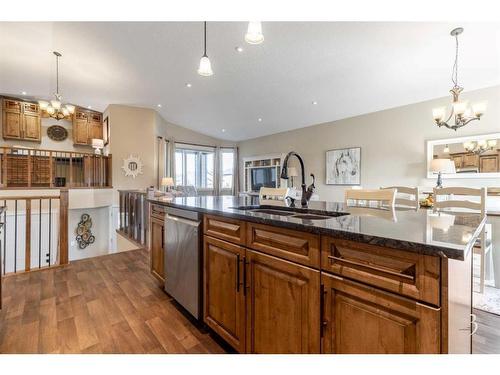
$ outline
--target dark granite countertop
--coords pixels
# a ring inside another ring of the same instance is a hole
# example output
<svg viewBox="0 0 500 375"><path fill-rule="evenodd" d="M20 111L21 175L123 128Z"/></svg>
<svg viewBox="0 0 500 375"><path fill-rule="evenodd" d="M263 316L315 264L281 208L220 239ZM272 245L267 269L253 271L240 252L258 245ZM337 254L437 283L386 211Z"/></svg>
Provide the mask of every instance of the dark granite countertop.
<svg viewBox="0 0 500 375"><path fill-rule="evenodd" d="M328 235L337 238L345 239L434 256L463 260L465 255L471 250L484 224L484 219L478 214L473 214L462 212L443 212L439 213L424 209L418 210L399 209L391 210L372 208L348 207L342 203L311 201L307 213L325 214L338 212L350 214L319 220L303 219L266 213L253 212L247 209L240 209L236 207L250 206L250 199L244 197L222 196L218 197L206 196L198 197L162 198L148 198L150 202L192 211L218 215L287 228Z"/></svg>

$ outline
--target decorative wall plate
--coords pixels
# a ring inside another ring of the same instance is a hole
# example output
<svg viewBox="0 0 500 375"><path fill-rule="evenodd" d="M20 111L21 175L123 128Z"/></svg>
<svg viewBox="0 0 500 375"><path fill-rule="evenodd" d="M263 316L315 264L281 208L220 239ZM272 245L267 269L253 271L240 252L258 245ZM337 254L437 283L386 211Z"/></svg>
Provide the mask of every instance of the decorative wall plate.
<svg viewBox="0 0 500 375"><path fill-rule="evenodd" d="M59 125L53 125L48 127L47 132L48 137L52 140L57 141L64 141L68 136L68 130L63 127Z"/></svg>
<svg viewBox="0 0 500 375"><path fill-rule="evenodd" d="M78 243L78 247L81 249L85 248L90 244L94 243L95 239L90 229L92 226L92 220L89 214L84 214L81 216L81 220L78 224L75 232L77 233L76 239Z"/></svg>
<svg viewBox="0 0 500 375"><path fill-rule="evenodd" d="M122 170L124 171L126 177L131 176L135 179L138 175L143 173L143 164L140 158L137 156L130 155L128 158L124 159L123 160Z"/></svg>

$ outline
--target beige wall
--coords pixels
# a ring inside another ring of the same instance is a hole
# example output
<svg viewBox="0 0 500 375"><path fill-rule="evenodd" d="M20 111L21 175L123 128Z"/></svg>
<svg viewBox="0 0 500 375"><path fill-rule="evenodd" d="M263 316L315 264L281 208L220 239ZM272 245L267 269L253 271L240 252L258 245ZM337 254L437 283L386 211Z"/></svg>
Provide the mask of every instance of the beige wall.
<svg viewBox="0 0 500 375"><path fill-rule="evenodd" d="M110 125L110 145L109 150L113 157L113 171L114 203L118 202L117 189L143 189L147 187L156 185L157 157L157 136L179 141L217 146L230 144L218 139L201 134L166 121L153 109L135 107L120 105L110 105L104 113L104 117L108 116ZM125 176L121 168L123 160L131 154L140 157L144 165L142 174L135 178Z"/></svg>
<svg viewBox="0 0 500 375"><path fill-rule="evenodd" d="M299 153L304 159L307 174L314 173L317 178L317 191L321 200L343 200L345 187L325 185L325 151L333 149L352 147L361 147L361 184L363 188L376 188L389 185L408 185L431 186L436 182L426 178L426 158L425 141L429 140L471 135L476 135L500 131L500 86L463 93L463 98L472 102L479 101L487 101L488 105L486 113L482 119L471 123L456 132L445 128L438 128L434 123L432 117L432 108L450 105L450 96L438 99L331 122L245 141L239 143L240 155L240 172L242 167L242 157L274 153L286 153L293 150ZM447 179L444 183L449 186L500 186L500 179ZM296 186L301 183L297 179Z"/></svg>

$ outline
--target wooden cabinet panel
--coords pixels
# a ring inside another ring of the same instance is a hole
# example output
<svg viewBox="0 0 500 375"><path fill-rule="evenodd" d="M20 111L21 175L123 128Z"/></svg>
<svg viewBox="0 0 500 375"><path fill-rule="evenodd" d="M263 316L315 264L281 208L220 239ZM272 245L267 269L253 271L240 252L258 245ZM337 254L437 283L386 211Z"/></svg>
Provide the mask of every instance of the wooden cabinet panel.
<svg viewBox="0 0 500 375"><path fill-rule="evenodd" d="M40 113L38 104L8 99L3 99L3 137L7 139L16 139L30 141L41 141L41 126Z"/></svg>
<svg viewBox="0 0 500 375"><path fill-rule="evenodd" d="M440 306L440 258L389 249L383 247L345 240L336 239L329 237L322 237L321 264L323 270L350 278L419 300Z"/></svg>
<svg viewBox="0 0 500 375"><path fill-rule="evenodd" d="M151 204L151 215L161 220L164 220L166 211L165 206L156 204Z"/></svg>
<svg viewBox="0 0 500 375"><path fill-rule="evenodd" d="M73 122L73 138L74 144L84 145L88 145L89 141L88 120L88 116L85 112L76 111Z"/></svg>
<svg viewBox="0 0 500 375"><path fill-rule="evenodd" d="M204 215L204 233L208 235L238 244L245 244L245 222L235 219L225 218L217 216L208 215Z"/></svg>
<svg viewBox="0 0 500 375"><path fill-rule="evenodd" d="M498 172L498 155L486 155L480 157L480 164L479 169L481 173L493 173Z"/></svg>
<svg viewBox="0 0 500 375"><path fill-rule="evenodd" d="M103 131L102 118L101 114L96 113L93 113L89 114L89 139L103 139Z"/></svg>
<svg viewBox="0 0 500 375"><path fill-rule="evenodd" d="M465 154L463 157L463 167L478 167L479 165L479 156L474 154Z"/></svg>
<svg viewBox="0 0 500 375"><path fill-rule="evenodd" d="M3 138L19 139L23 138L22 137L22 116L21 112L13 111L4 109L3 114Z"/></svg>
<svg viewBox="0 0 500 375"><path fill-rule="evenodd" d="M440 353L440 309L433 308L405 298L351 281L322 273L323 304L322 319L323 334L322 341L322 352L327 353L350 354L397 354L422 353L435 354Z"/></svg>
<svg viewBox="0 0 500 375"><path fill-rule="evenodd" d="M151 268L152 273L156 278L162 282L164 282L165 278L164 269L164 221L157 218L151 216L150 221L150 246Z"/></svg>
<svg viewBox="0 0 500 375"><path fill-rule="evenodd" d="M246 241L248 247L301 264L313 267L319 268L320 262L320 255L319 246L320 244L319 235L265 225L252 223L247 222L247 236Z"/></svg>
<svg viewBox="0 0 500 375"><path fill-rule="evenodd" d="M240 353L245 353L245 298L243 284L243 272L245 249L239 246L204 235L204 322Z"/></svg>
<svg viewBox="0 0 500 375"><path fill-rule="evenodd" d="M463 156L461 155L457 155L459 156L454 156L451 158L453 161L455 165L455 168L458 169L462 167L463 161Z"/></svg>
<svg viewBox="0 0 500 375"><path fill-rule="evenodd" d="M320 284L320 275L319 271L270 256L253 251L247 250L246 278L247 298L247 353L320 353L320 296L319 292Z"/></svg>
<svg viewBox="0 0 500 375"><path fill-rule="evenodd" d="M23 129L24 133L23 134L25 140L41 141L41 120L39 115L29 112L25 112L23 116Z"/></svg>

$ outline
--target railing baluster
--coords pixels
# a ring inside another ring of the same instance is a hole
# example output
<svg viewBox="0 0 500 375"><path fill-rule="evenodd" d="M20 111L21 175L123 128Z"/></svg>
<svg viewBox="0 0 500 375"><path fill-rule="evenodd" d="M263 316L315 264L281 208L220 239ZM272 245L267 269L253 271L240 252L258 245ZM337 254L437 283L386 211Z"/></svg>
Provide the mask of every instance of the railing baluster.
<svg viewBox="0 0 500 375"><path fill-rule="evenodd" d="M49 217L49 221L48 226L49 224L48 236L49 234L48 241L48 262L49 268L51 265L51 232L52 212L52 206L51 202L52 200L53 199L49 198L49 213L48 211Z"/></svg>
<svg viewBox="0 0 500 375"><path fill-rule="evenodd" d="M31 199L27 198L26 201L25 227L25 271L29 271L31 268Z"/></svg>
<svg viewBox="0 0 500 375"><path fill-rule="evenodd" d="M39 260L39 268L41 268L41 244L42 234L41 230L42 214L42 200L40 197L39 202L39 233L38 238L39 242L38 246Z"/></svg>
<svg viewBox="0 0 500 375"><path fill-rule="evenodd" d="M16 198L15 203L15 215L14 234L15 232L14 239L14 273L18 272L17 271L17 218L18 202Z"/></svg>

